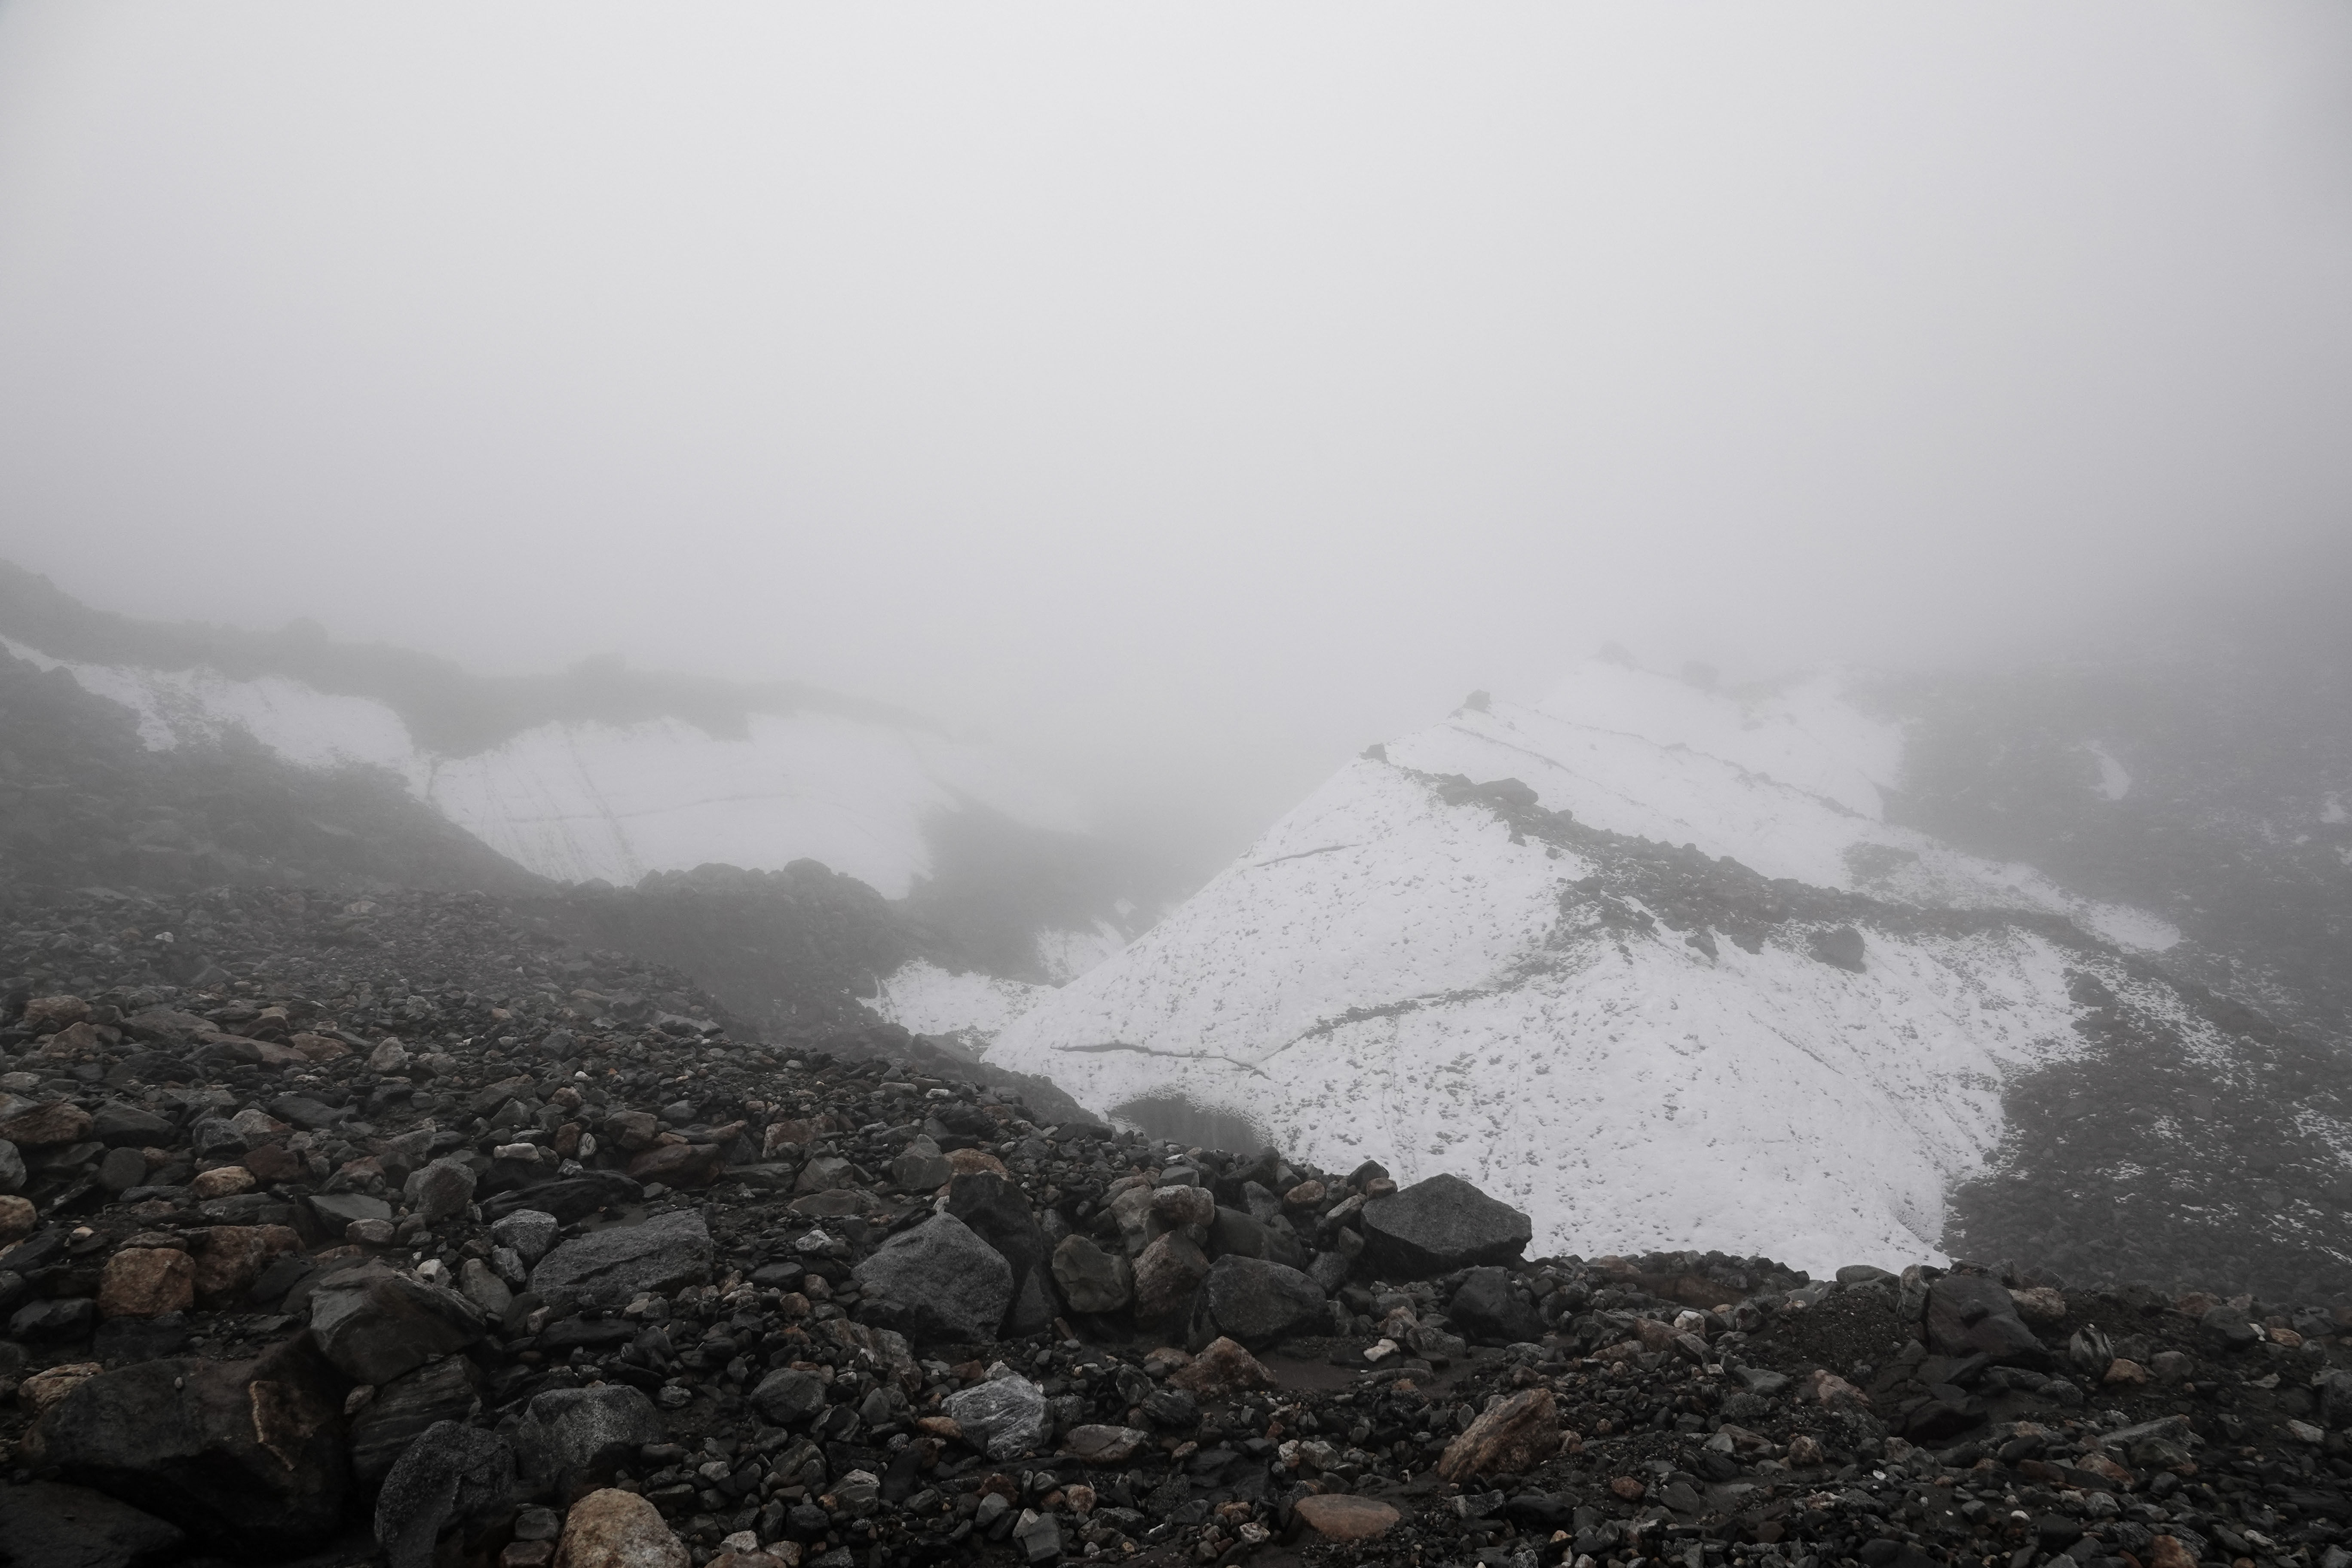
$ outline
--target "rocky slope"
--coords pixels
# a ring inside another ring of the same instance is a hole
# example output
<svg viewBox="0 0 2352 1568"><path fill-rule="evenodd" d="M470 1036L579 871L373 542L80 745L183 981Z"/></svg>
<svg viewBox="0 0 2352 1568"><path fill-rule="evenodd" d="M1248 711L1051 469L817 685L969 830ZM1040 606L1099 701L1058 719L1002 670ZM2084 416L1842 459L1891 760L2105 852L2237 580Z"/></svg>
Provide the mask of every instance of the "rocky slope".
<svg viewBox="0 0 2352 1568"><path fill-rule="evenodd" d="M1852 1267L1819 1281L1756 1256L1529 1257L1530 1217L1449 1174L1401 1185L1380 1164L1183 1147L1036 1108L953 1077L758 1037L671 971L550 938L481 897L417 894L372 902L233 888L165 902L114 895L19 905L0 928L0 972L15 975L0 1030L0 1231L10 1470L0 1489L0 1556L28 1564L496 1563L502 1568L835 1568L923 1563L1357 1563L1808 1568L2009 1561L2023 1568L2342 1568L2352 1477L2352 1304L2101 1289L2037 1271Z"/></svg>
<svg viewBox="0 0 2352 1568"><path fill-rule="evenodd" d="M2344 1211L2347 1118L2336 1052L2210 994L2173 961L2181 932L2165 918L2088 897L2025 865L1982 859L1885 817L1904 762L1903 736L1828 682L1748 700L1596 661L1538 709L1476 700L1449 720L1354 763L1129 951L1004 1025L989 1059L1053 1079L1087 1106L1181 1136L1242 1127L1319 1160L1362 1150L1407 1178L1459 1169L1528 1208L1546 1247L1771 1249L1811 1268L1858 1257L2033 1256L2094 1273L2255 1282L2277 1290L2340 1289L2352 1246Z"/></svg>

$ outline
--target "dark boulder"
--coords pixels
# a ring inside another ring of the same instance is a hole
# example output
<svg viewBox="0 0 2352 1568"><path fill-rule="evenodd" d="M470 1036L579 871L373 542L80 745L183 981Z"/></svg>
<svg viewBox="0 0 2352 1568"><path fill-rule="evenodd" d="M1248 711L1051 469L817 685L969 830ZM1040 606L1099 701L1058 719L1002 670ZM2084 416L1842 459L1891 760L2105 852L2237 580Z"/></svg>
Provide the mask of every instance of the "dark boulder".
<svg viewBox="0 0 2352 1568"><path fill-rule="evenodd" d="M482 1330L473 1306L457 1292L375 1263L329 1274L313 1290L309 1304L310 1328L324 1355L353 1381L381 1386L425 1363L431 1357L462 1350L480 1338Z"/></svg>
<svg viewBox="0 0 2352 1568"><path fill-rule="evenodd" d="M1531 1297L1522 1289L1514 1289L1515 1278L1510 1270L1495 1265L1471 1268L1445 1310L1447 1318L1468 1337L1479 1342L1497 1344L1529 1342L1541 1339L1545 1324Z"/></svg>
<svg viewBox="0 0 2352 1568"><path fill-rule="evenodd" d="M2040 1367L2052 1363L2049 1352L2019 1315L2009 1291L1998 1279L1979 1275L1948 1274L1936 1280L1929 1288L1925 1322L1929 1348L1942 1355L1965 1356L1981 1353L1999 1363Z"/></svg>
<svg viewBox="0 0 2352 1568"><path fill-rule="evenodd" d="M463 1355L448 1355L418 1367L383 1385L352 1418L352 1458L354 1479L364 1491L377 1487L413 1441L436 1423L467 1420L480 1398L480 1374L472 1360Z"/></svg>
<svg viewBox="0 0 2352 1568"><path fill-rule="evenodd" d="M577 1175L542 1183L498 1194L481 1203L484 1219L495 1223L518 1211L529 1208L551 1215L562 1224L576 1223L605 1208L642 1202L642 1184L617 1171L585 1171Z"/></svg>
<svg viewBox="0 0 2352 1568"><path fill-rule="evenodd" d="M1013 1293L1003 1331L1017 1336L1040 1332L1049 1328L1057 1308L1050 1293L1049 1247L1020 1186L990 1171L955 1176L950 1185L948 1211L1001 1255L1013 1270Z"/></svg>
<svg viewBox="0 0 2352 1568"><path fill-rule="evenodd" d="M852 1271L865 1297L859 1316L919 1339L982 1342L992 1339L1013 1300L1013 1271L1005 1258L953 1215L940 1215L891 1237Z"/></svg>
<svg viewBox="0 0 2352 1568"><path fill-rule="evenodd" d="M826 1402L825 1383L814 1373L792 1369L771 1371L748 1395L750 1403L764 1420L780 1426L795 1426L824 1408Z"/></svg>
<svg viewBox="0 0 2352 1568"><path fill-rule="evenodd" d="M455 1532L462 1542L497 1521L508 1509L515 1480L515 1458L507 1443L495 1433L444 1420L429 1427L408 1447L384 1480L374 1514L374 1532L391 1568L432 1568L441 1537Z"/></svg>
<svg viewBox="0 0 2352 1568"><path fill-rule="evenodd" d="M1372 1274L1396 1279L1430 1278L1474 1265L1507 1263L1519 1258L1533 1235L1528 1215L1492 1198L1459 1177L1443 1173L1366 1205L1361 1212L1361 1226L1366 1244L1363 1263Z"/></svg>
<svg viewBox="0 0 2352 1568"><path fill-rule="evenodd" d="M653 1215L637 1226L614 1226L557 1246L530 1273L530 1289L546 1300L560 1292L581 1302L624 1303L639 1293L665 1291L709 1279L713 1257L712 1238L699 1211L680 1209Z"/></svg>
<svg viewBox="0 0 2352 1568"><path fill-rule="evenodd" d="M327 1539L337 1526L350 1481L342 1405L346 1383L307 1334L282 1342L254 1361L226 1363L187 1358L154 1362L92 1376L45 1414L26 1438L27 1456L37 1466L54 1466L64 1479L133 1501L205 1542L232 1545L250 1560L297 1552Z"/></svg>
<svg viewBox="0 0 2352 1568"><path fill-rule="evenodd" d="M1213 1261L1196 1295L1190 1342L1202 1347L1223 1336L1253 1349L1262 1348L1284 1337L1328 1323L1324 1291L1300 1271L1262 1259L1229 1255Z"/></svg>
<svg viewBox="0 0 2352 1568"><path fill-rule="evenodd" d="M641 1390L623 1384L608 1384L583 1388L550 1390L533 1397L510 1436L522 1482L534 1496L550 1492L567 1504L577 1494L608 1481L617 1465L633 1459L638 1447L663 1441L666 1430L653 1403Z"/></svg>

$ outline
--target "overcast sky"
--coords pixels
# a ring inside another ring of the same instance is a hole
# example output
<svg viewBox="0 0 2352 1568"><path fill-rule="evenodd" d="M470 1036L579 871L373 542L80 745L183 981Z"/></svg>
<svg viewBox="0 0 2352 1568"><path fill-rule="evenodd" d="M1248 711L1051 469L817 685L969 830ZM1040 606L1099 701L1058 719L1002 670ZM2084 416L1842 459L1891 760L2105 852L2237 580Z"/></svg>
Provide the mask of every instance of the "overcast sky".
<svg viewBox="0 0 2352 1568"><path fill-rule="evenodd" d="M514 671L614 650L641 664L809 679L977 724L1093 790L1242 838L1363 742L1433 721L1475 686L1528 697L1601 641L1754 671L1805 660L1999 657L2296 531L2344 531L2352 482L2352 16L2340 5L937 5L23 4L0 2L0 551L108 608L271 626L294 616Z"/></svg>

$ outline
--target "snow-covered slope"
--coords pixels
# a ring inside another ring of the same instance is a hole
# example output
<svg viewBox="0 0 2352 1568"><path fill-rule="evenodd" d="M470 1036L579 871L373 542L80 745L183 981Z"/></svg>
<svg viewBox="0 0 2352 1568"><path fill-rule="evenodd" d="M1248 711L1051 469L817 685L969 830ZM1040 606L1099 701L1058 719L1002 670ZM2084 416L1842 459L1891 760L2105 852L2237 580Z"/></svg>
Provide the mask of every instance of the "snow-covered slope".
<svg viewBox="0 0 2352 1568"><path fill-rule="evenodd" d="M1581 669L1542 706L1471 709L1345 767L1184 906L1124 952L1003 1026L988 1059L1054 1079L1091 1109L1150 1121L1155 1100L1249 1120L1270 1139L1329 1167L1376 1157L1402 1182L1449 1170L1507 1195L1535 1216L1538 1247L1594 1252L1681 1247L1772 1252L1809 1267L1936 1255L1953 1184L1979 1173L2002 1143L2002 1086L2084 1050L2076 996L2085 976L2219 1062L2228 1043L2110 942L2158 950L2174 938L2160 920L2075 899L2028 868L1987 863L1879 820L1880 794L1900 769L1900 738L1839 700L1832 682L1751 703L1609 665ZM1507 779L1526 786L1480 790L1465 781Z"/></svg>
<svg viewBox="0 0 2352 1568"><path fill-rule="evenodd" d="M437 756L417 743L398 711L382 700L326 693L280 676L236 680L206 668L162 669L64 661L3 637L7 652L47 668L65 668L82 687L130 708L149 747L159 751L241 730L290 762L316 769L358 764L388 768L451 821L527 868L557 879L633 884L649 873L716 863L773 870L812 858L898 899L931 868L926 822L975 802L1034 827L1076 832L1082 825L1074 801L1024 776L990 750L915 727L821 711L749 714L740 735L714 734L681 720L540 724L473 755ZM1048 936L1076 953L1098 950L1101 934L1093 931Z"/></svg>

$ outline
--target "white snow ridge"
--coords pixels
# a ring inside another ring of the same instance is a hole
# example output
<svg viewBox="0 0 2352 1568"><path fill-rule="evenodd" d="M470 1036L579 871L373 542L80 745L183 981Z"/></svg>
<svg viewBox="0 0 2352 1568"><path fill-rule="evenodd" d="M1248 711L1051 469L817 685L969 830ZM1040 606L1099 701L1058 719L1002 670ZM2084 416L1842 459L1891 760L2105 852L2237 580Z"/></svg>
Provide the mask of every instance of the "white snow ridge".
<svg viewBox="0 0 2352 1568"><path fill-rule="evenodd" d="M1051 1079L1093 1110L1150 1122L1159 1100L1248 1120L1271 1141L1330 1169L1375 1157L1402 1183L1450 1170L1517 1204L1536 1220L1535 1253L1693 1248L1769 1254L1816 1270L1858 1260L1937 1258L1949 1186L1979 1172L2002 1133L2000 1086L2016 1073L2078 1052L2069 969L2162 1007L2107 949L2048 935L2048 921L1911 917L1904 911L2018 910L2065 917L2115 942L2161 948L2178 937L2153 917L2075 900L2027 868L1994 865L1879 820L1879 789L1896 781L1901 739L1842 702L1832 681L1754 704L1617 667L1591 666L1541 707L1471 710L1345 767L1159 927L999 1029L989 1061ZM1822 956L1826 921L1786 915L1743 926L1727 905L1713 931L1675 902L1674 863L1774 900L1772 878L1811 885L1813 901L1892 912L1863 929L1859 972ZM1523 780L1544 810L1572 813L1581 840L1547 843L1445 777ZM1734 858L1754 875L1612 838L1616 833Z"/></svg>
<svg viewBox="0 0 2352 1568"><path fill-rule="evenodd" d="M436 755L418 744L400 714L380 700L325 693L280 676L242 681L204 668L173 670L61 660L5 637L0 647L44 669L64 668L82 688L130 708L150 750L165 750L240 729L287 761L310 769L367 764L389 769L450 821L527 868L553 879L634 884L650 873L718 863L766 871L812 858L897 900L932 868L926 825L931 816L976 802L1033 827L1077 832L1084 826L1074 800L1022 776L992 751L916 727L820 711L749 714L741 736L715 735L682 720L545 722L473 755ZM1052 954L1073 970L1118 939L1091 931L1050 934L1067 952Z"/></svg>

